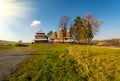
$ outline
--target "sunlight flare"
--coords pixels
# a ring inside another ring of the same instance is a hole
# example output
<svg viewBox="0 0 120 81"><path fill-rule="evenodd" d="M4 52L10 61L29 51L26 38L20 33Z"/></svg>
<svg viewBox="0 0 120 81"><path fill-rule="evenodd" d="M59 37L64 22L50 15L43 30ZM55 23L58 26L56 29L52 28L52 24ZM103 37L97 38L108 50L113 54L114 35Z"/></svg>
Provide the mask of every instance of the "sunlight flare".
<svg viewBox="0 0 120 81"><path fill-rule="evenodd" d="M0 39L7 40L14 40L12 39L18 36L14 36L17 34L13 32L18 31L23 31L24 28L25 30L26 24L24 24L21 20L20 22L21 18L23 20L27 19L27 18L31 13L33 9L34 8L30 6L33 4L29 1L25 1L11 0L0 0ZM4 34L4 32L6 32L9 34Z"/></svg>
<svg viewBox="0 0 120 81"><path fill-rule="evenodd" d="M0 1L0 15L1 21L7 20L8 19L12 17L17 17L18 18L25 17L26 13L31 9L26 6L30 3L24 2L20 2L12 0L7 1L9 0L2 1L4 0Z"/></svg>

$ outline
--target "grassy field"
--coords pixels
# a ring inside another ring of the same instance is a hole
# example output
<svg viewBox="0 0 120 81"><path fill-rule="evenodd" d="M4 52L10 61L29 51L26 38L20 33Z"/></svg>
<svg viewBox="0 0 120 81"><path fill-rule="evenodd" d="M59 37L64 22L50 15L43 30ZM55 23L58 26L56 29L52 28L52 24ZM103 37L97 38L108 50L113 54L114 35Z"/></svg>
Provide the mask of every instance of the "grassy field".
<svg viewBox="0 0 120 81"><path fill-rule="evenodd" d="M14 45L8 46L9 45L5 46L0 46L0 51L3 50L15 48L15 46Z"/></svg>
<svg viewBox="0 0 120 81"><path fill-rule="evenodd" d="M10 41L8 41L0 40L0 51L3 50L14 48L15 48L15 46L16 42Z"/></svg>
<svg viewBox="0 0 120 81"><path fill-rule="evenodd" d="M16 70L7 80L14 81L120 81L120 49L108 48L104 48L93 46L91 48L91 53L89 54L87 54L87 46L78 45L68 44L35 44L37 45L32 45L29 47L35 50L37 50L32 54L25 60L21 64L17 65Z"/></svg>

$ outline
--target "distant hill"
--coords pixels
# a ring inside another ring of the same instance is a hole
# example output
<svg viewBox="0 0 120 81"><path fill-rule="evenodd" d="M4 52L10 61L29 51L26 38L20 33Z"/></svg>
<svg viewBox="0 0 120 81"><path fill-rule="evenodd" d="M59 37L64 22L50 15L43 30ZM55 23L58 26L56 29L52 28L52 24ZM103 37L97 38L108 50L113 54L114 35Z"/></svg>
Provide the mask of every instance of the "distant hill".
<svg viewBox="0 0 120 81"><path fill-rule="evenodd" d="M96 45L101 46L111 46L120 47L120 39L108 39L110 40L105 40L97 41Z"/></svg>
<svg viewBox="0 0 120 81"><path fill-rule="evenodd" d="M0 40L0 45L12 45L18 43L13 41L12 41Z"/></svg>

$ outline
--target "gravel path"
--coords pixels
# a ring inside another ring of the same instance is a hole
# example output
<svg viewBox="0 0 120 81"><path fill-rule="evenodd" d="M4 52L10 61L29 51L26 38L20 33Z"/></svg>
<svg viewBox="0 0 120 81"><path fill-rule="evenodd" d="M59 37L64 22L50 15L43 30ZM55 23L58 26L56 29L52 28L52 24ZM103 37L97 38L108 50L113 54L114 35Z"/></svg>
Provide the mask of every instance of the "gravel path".
<svg viewBox="0 0 120 81"><path fill-rule="evenodd" d="M6 76L10 75L11 72L15 70L15 66L19 63L23 61L27 56L29 56L30 53L34 51L33 50L22 48L14 48L16 49L12 49L0 51L0 81L2 81Z"/></svg>

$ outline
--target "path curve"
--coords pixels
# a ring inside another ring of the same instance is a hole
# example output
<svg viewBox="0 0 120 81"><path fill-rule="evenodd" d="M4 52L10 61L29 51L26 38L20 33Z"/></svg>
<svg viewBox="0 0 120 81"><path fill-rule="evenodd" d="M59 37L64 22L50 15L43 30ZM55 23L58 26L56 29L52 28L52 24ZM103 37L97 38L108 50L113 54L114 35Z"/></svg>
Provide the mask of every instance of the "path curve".
<svg viewBox="0 0 120 81"><path fill-rule="evenodd" d="M23 61L25 58L29 56L29 54L30 54L34 51L32 50L27 48L21 47L22 48L17 48L6 50L4 50L0 51L0 81L2 81L5 77L10 75L11 72L15 70L15 66L19 63ZM22 55L23 54L25 55Z"/></svg>

